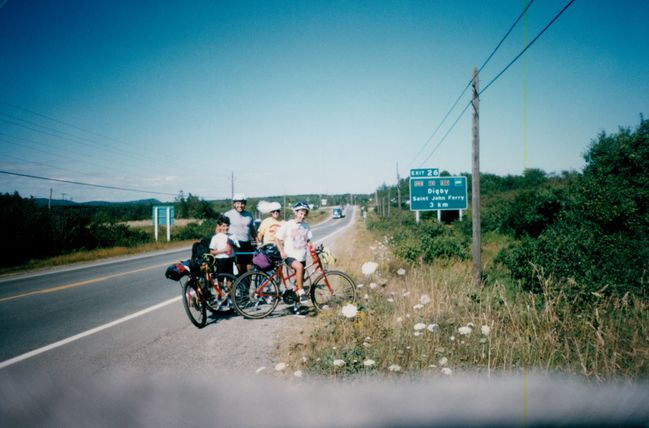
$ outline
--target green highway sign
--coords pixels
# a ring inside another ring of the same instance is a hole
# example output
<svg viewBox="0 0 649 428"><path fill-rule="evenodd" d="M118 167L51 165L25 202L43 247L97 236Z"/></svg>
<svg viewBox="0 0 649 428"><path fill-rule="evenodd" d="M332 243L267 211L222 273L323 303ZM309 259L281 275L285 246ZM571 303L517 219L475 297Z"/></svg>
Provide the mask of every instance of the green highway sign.
<svg viewBox="0 0 649 428"><path fill-rule="evenodd" d="M462 210L467 209L467 186L466 177L456 176L458 177L434 177L410 178L410 211L416 211L457 210Z"/></svg>
<svg viewBox="0 0 649 428"><path fill-rule="evenodd" d="M410 177L412 178L431 177L435 177L439 176L439 169L437 168L421 168L417 169L411 169L410 172Z"/></svg>

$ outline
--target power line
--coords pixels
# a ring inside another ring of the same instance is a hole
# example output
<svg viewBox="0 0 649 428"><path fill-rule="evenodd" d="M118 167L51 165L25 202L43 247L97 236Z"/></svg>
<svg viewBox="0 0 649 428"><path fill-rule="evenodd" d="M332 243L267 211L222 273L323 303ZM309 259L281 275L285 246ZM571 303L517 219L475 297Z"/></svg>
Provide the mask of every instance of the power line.
<svg viewBox="0 0 649 428"><path fill-rule="evenodd" d="M421 154L426 147L439 130L448 117L455 108L458 103L467 90L471 86L472 80L470 78L466 85L431 135L427 140L409 165L412 165ZM509 29L480 67L478 73L486 66L519 21L524 15L535 0L530 0L527 5L512 24ZM432 153L421 163L424 164L429 159ZM440 143L433 149L433 152L439 147ZM463 115L464 111L460 116L461 117ZM445 136L442 141L445 139Z"/></svg>
<svg viewBox="0 0 649 428"><path fill-rule="evenodd" d="M155 194L171 196L177 196L177 194L138 189L128 188L115 186L101 185L68 180L37 176L28 174L25 174L8 171L0 170L0 173L10 175L42 180L59 182L78 185L108 189L135 192L140 193Z"/></svg>
<svg viewBox="0 0 649 428"><path fill-rule="evenodd" d="M570 0L563 8L539 33L515 58L494 77L478 94L478 96L485 92L497 79L527 51L536 41L564 12L576 0Z"/></svg>
<svg viewBox="0 0 649 428"><path fill-rule="evenodd" d="M479 97L483 93L512 65L537 41L540 37L563 13L575 0L570 0L563 8L537 35L515 58L492 79L478 94ZM443 142L455 126L471 104L471 102L469 102L453 124L444 136L431 152L429 155L422 163L423 164L429 160L432 155ZM533 0L531 0L523 12L516 21L514 25L517 23L530 6ZM470 85L472 81L469 81L469 85L463 90L462 96L466 90ZM505 36L507 38L513 27L513 25ZM488 60L493 56L494 50L488 59ZM502 39L501 41L496 49L502 44ZM485 63L480 69L480 70L484 67Z"/></svg>

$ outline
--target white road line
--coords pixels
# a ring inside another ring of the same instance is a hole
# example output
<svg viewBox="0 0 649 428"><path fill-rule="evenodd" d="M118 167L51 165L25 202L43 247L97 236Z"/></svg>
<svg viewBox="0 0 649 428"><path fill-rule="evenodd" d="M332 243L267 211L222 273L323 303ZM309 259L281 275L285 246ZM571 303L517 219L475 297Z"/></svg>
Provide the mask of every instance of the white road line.
<svg viewBox="0 0 649 428"><path fill-rule="evenodd" d="M37 349L4 361L0 363L0 369L7 367L14 364L67 344L115 326L163 307L175 302L181 299L181 295L150 307L132 314L108 323L67 338Z"/></svg>
<svg viewBox="0 0 649 428"><path fill-rule="evenodd" d="M317 241L320 242L324 242L325 240L330 238L340 233L345 230L351 226L355 223L356 214L356 210L354 209L353 209L352 214L352 218L351 218L349 223L343 227L325 236L318 239Z"/></svg>

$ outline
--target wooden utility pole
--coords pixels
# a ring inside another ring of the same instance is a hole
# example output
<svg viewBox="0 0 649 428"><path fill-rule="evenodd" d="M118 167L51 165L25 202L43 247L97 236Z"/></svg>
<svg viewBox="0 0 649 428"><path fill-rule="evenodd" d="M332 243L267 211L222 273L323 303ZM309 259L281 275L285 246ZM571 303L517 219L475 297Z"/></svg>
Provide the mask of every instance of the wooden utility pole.
<svg viewBox="0 0 649 428"><path fill-rule="evenodd" d="M397 161L396 167L397 187L397 196L398 208L398 212L400 212L401 208L401 200L400 183L400 179L399 172L398 163Z"/></svg>
<svg viewBox="0 0 649 428"><path fill-rule="evenodd" d="M479 87L478 70L474 67L472 84L473 92L472 104L473 108L472 143L472 237L473 243L472 247L473 265L473 275L476 283L481 284L481 238L480 215L480 167L479 162L480 158L479 153Z"/></svg>
<svg viewBox="0 0 649 428"><path fill-rule="evenodd" d="M232 170L231 175L231 199L235 198L234 197L234 174Z"/></svg>

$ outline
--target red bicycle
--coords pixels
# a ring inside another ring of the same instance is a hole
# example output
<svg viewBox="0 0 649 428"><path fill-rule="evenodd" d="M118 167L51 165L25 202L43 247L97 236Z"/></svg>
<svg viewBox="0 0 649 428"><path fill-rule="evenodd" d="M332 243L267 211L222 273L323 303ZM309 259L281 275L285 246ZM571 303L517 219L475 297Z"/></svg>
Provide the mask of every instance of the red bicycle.
<svg viewBox="0 0 649 428"><path fill-rule="evenodd" d="M236 311L246 318L257 319L264 318L273 312L282 300L286 305L294 305L294 309L299 309L299 299L295 292L291 281L295 276L295 272L287 274L288 267L282 263L277 263L270 271L253 270L245 273L236 280L231 295ZM356 299L356 285L353 279L347 274L341 271L326 269L320 257L324 249L322 245L315 247L310 242L308 248L312 261L305 267L304 289L308 292L311 302L317 311L335 310L348 303L354 303Z"/></svg>

